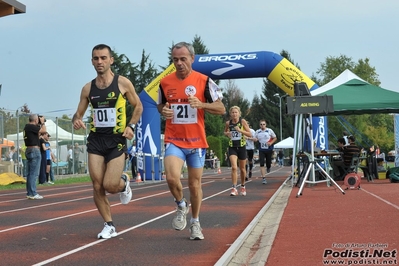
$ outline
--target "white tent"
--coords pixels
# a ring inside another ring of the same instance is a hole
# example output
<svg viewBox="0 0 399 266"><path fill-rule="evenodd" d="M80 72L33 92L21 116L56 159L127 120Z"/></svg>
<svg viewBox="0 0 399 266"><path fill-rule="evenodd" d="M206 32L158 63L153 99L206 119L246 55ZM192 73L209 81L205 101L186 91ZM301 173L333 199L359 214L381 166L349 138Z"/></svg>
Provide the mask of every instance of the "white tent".
<svg viewBox="0 0 399 266"><path fill-rule="evenodd" d="M82 135L73 134L63 129L55 124L52 120L48 119L47 118L46 124L45 122L47 131L51 136L52 140L65 141L72 141L72 139L75 141L84 141L86 136ZM19 141L23 141L23 132L18 133L20 134L13 134L7 135L7 139L15 141L17 141L18 137Z"/></svg>
<svg viewBox="0 0 399 266"><path fill-rule="evenodd" d="M313 96L318 95L337 87L353 79L361 80L362 81L367 82L362 79L352 72L350 70L346 69L346 70L342 72L342 73L332 80L326 84L321 87L317 88L316 89L311 91L311 95Z"/></svg>
<svg viewBox="0 0 399 266"><path fill-rule="evenodd" d="M281 141L274 145L274 148L281 149L289 148L293 148L294 146L294 139L291 137L289 137Z"/></svg>

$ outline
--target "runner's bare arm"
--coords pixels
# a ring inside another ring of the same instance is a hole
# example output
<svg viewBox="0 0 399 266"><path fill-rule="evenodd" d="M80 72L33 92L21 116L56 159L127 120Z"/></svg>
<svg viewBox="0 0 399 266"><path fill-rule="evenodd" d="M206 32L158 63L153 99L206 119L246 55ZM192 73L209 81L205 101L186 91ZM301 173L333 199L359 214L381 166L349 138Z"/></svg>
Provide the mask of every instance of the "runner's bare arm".
<svg viewBox="0 0 399 266"><path fill-rule="evenodd" d="M198 98L193 96L189 96L188 99L191 107L199 109L202 109L208 112L209 113L217 115L222 115L226 112L224 104L222 103L220 99L217 100L211 103L209 103L201 102Z"/></svg>
<svg viewBox="0 0 399 266"><path fill-rule="evenodd" d="M231 133L229 127L229 121L226 121L225 124L224 135L227 137L231 138Z"/></svg>
<svg viewBox="0 0 399 266"><path fill-rule="evenodd" d="M83 116L87 109L89 102L88 98L91 84L91 82L88 82L82 89L79 102L76 113L73 116L72 122L75 130L82 128L86 129L85 123L82 120Z"/></svg>
<svg viewBox="0 0 399 266"><path fill-rule="evenodd" d="M121 76L119 76L118 84L121 89L121 91L126 97L129 102L134 108L133 114L131 119L128 124L136 124L139 120L142 114L143 110L143 106L141 101L139 97L136 92L134 87L130 80L125 77Z"/></svg>

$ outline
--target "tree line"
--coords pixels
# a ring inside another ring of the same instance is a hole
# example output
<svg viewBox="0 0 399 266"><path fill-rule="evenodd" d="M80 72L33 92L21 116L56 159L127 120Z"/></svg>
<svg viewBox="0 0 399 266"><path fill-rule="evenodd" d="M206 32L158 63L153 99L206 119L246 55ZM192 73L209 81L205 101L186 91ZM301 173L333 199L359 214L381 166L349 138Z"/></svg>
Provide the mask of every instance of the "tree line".
<svg viewBox="0 0 399 266"><path fill-rule="evenodd" d="M227 80L221 87L223 91L223 101L228 111L231 106L239 106L243 116L256 131L260 119L266 119L269 127L275 131L279 140L294 136L294 119L292 115L285 114L285 98L281 97L282 119L282 136L279 136L280 120L280 99L274 94L285 95L281 89L265 78L259 94L255 94L252 100L246 99L243 91L235 84L234 80ZM379 145L380 149L386 153L394 148L394 120L392 115L386 114L366 114L335 117L328 116L329 142L329 149L333 149L336 145L337 139L342 136L342 131L347 131L360 141L359 146ZM317 85L322 86L336 77L347 68L364 80L378 87L381 83L376 70L370 63L370 58L355 60L345 55L327 56L316 71L309 76ZM138 94L165 69L172 63L171 52L174 43L172 42L167 56L169 64L156 66L143 48L141 59L138 63L133 62L124 54L113 50L114 63L112 67L114 73L125 76L132 81ZM217 157L222 158L227 142L222 133L224 129L224 124L229 119L228 112L223 116L205 115L206 135L220 139L221 147L210 147L217 152ZM16 114L1 108L0 113L2 120L2 136L15 133L17 129L14 119ZM197 54L209 54L209 50L199 36L195 35L192 42ZM30 114L29 106L25 103L18 111L21 116L19 128L23 128L27 120L22 114ZM280 54L300 69L300 65L294 61L288 51L282 50ZM133 112L133 107L127 102L128 120ZM63 122L60 126L66 130L70 130L70 126ZM165 122L161 117L161 132L163 132ZM69 116L63 115L62 120L70 120ZM215 81L220 85L220 80Z"/></svg>

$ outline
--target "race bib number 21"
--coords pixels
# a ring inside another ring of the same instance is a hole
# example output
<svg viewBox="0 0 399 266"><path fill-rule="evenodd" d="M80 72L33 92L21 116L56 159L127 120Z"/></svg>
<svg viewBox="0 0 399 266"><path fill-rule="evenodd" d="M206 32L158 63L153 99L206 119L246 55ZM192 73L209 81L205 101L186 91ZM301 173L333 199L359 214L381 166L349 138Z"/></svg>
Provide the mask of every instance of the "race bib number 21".
<svg viewBox="0 0 399 266"><path fill-rule="evenodd" d="M173 118L172 123L175 124L190 124L197 123L197 110L196 108L192 108L189 104L172 104L171 107L173 110Z"/></svg>
<svg viewBox="0 0 399 266"><path fill-rule="evenodd" d="M116 109L114 108L101 108L97 109L94 109L94 123L95 127L114 127L116 124Z"/></svg>

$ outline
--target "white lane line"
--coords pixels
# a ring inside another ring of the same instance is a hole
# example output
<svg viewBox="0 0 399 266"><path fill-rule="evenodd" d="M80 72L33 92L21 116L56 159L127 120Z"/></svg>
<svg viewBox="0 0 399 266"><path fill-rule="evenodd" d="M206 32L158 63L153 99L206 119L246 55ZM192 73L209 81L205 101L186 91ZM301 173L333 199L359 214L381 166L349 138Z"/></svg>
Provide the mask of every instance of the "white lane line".
<svg viewBox="0 0 399 266"><path fill-rule="evenodd" d="M95 211L99 211L96 209L92 209L88 210L63 216L53 218L36 222L22 225L5 229L1 230L0 229L0 233L2 233L19 229L35 225L49 222L53 221L67 218L87 213ZM151 195L131 200L131 202L139 201L142 200L158 196L166 193L170 193L169 189L168 191L166 191ZM112 204L111 207L121 205L121 203L115 203L117 204ZM209 182L205 182L202 184L206 184L214 182L215 181L207 181ZM186 189L189 187L185 187L182 189Z"/></svg>
<svg viewBox="0 0 399 266"><path fill-rule="evenodd" d="M46 265L47 264L53 262L57 260L73 254L88 248L105 241L109 239L100 239L98 240L90 243L75 249L71 250L67 252L51 258L33 265L34 266ZM134 229L138 228L155 221L160 219L175 212L175 210L172 211L164 214L142 223L135 226L122 231L118 233L118 236L123 234ZM169 190L168 193L170 193Z"/></svg>
<svg viewBox="0 0 399 266"><path fill-rule="evenodd" d="M67 192L60 193L47 195L45 197L59 196L60 195L73 194L82 192L91 190L93 189L87 189L83 190ZM26 195L24 198L14 199L13 200L1 201L0 204L5 203L15 202L18 201L25 201L30 200L26 198ZM35 206L38 207L43 206L41 205L37 205L39 206Z"/></svg>
<svg viewBox="0 0 399 266"><path fill-rule="evenodd" d="M23 211L31 209L35 209L49 206L61 204L70 202L83 200L86 199L94 197L92 196L88 196L90 197L86 197L69 200L58 202L51 203L38 205L39 206L34 206L22 208L9 210L5 211L1 211L0 214L2 214L14 212Z"/></svg>
<svg viewBox="0 0 399 266"><path fill-rule="evenodd" d="M31 266L39 266L48 264L57 260L73 254L88 248L105 241L109 239L100 239L90 243L64 253L48 259L44 261L37 263ZM153 222L176 212L176 210L174 210L164 214L134 226L119 232L118 235L119 236L123 234L143 226ZM232 188L227 189L219 192L205 198L202 201L212 198L222 193L224 193L230 190ZM210 181L201 184L205 184L215 182L214 180ZM169 191L165 192L159 194L170 193L170 191ZM183 188L186 189L187 187ZM151 196L147 197L148 198Z"/></svg>
<svg viewBox="0 0 399 266"><path fill-rule="evenodd" d="M40 221L23 225L6 229L2 230L0 230L0 233L15 230L26 227L35 225L49 222L53 221L67 218L83 214L90 212L97 211L97 209L92 209L88 210L63 216L58 217ZM166 192L162 192L148 196L139 198L132 200L132 202L141 200L149 198L158 196L170 192L168 191L164 191ZM121 203L115 203L117 204L112 204L111 207L121 205Z"/></svg>
<svg viewBox="0 0 399 266"><path fill-rule="evenodd" d="M361 190L378 199L391 206L399 210L399 206L392 203L373 193L368 191L363 188L361 188Z"/></svg>
<svg viewBox="0 0 399 266"><path fill-rule="evenodd" d="M67 189L76 188L88 187L88 186L92 187L91 183L90 185L86 185L72 186L49 186L48 185L49 189L41 190L43 189L37 189L38 192L44 192L56 190L63 190ZM19 191L17 192L8 193L4 194L0 194L0 198L5 196L9 196L23 194L25 197L26 195L26 191ZM42 188L42 186L38 187L41 188Z"/></svg>
<svg viewBox="0 0 399 266"><path fill-rule="evenodd" d="M75 191L59 193L53 194L45 195L45 198L50 197L62 195L78 193L86 191L92 191L93 189L91 188L89 189L79 190ZM165 185L167 183L163 184L159 184L151 186L145 186L138 188L133 188L131 187L133 192L134 191L141 190L154 187ZM0 201L0 205L2 203L6 203L18 201L25 201L29 199L25 198L20 198L22 199L17 199L5 201ZM49 204L39 205L31 207L27 207L27 209L32 208L39 208L43 206L47 206L56 204L60 204L58 203L51 203ZM8 211L0 212L0 214L2 213L11 212L14 210L10 210ZM15 209L18 210L25 210L25 208L21 209ZM80 198L83 199L88 199L86 198ZM92 197L91 195L89 198Z"/></svg>

